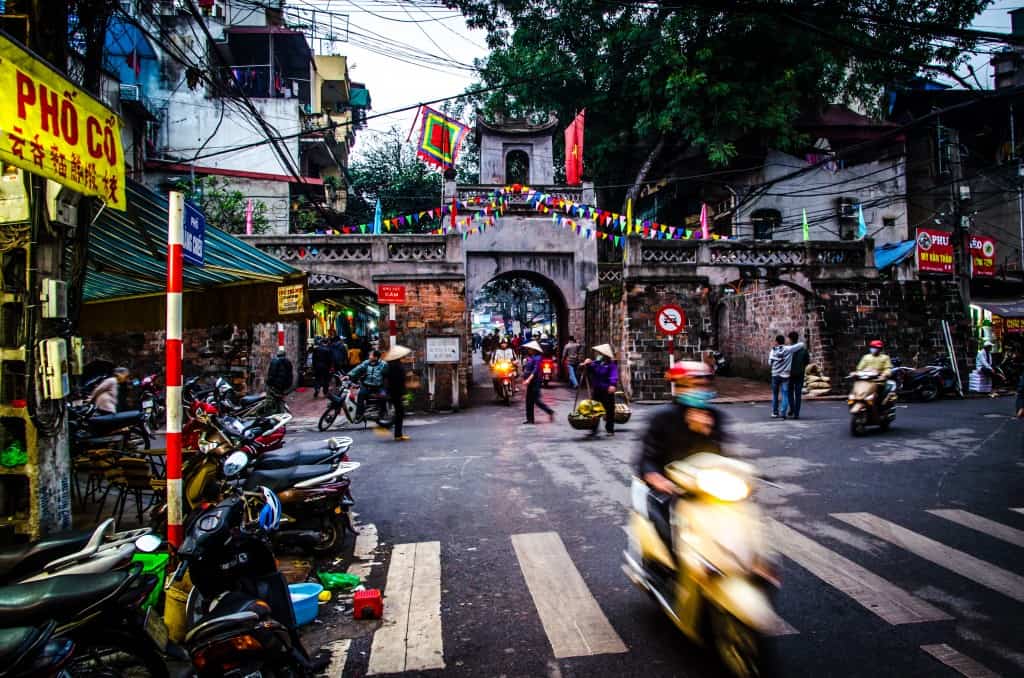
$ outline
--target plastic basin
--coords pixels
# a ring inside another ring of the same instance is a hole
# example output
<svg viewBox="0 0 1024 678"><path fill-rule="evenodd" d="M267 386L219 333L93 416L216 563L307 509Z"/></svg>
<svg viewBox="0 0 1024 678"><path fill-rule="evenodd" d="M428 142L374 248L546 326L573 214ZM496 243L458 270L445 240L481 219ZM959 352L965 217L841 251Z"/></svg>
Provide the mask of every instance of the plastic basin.
<svg viewBox="0 0 1024 678"><path fill-rule="evenodd" d="M324 587L317 583L308 582L306 583L292 584L288 586L296 623L300 626L307 624L315 620L318 614L318 597Z"/></svg>
<svg viewBox="0 0 1024 678"><path fill-rule="evenodd" d="M135 553L132 558L133 562L138 562L143 564L143 574L151 574L157 577L157 584L148 596L141 608L148 609L156 605L163 591L167 564L169 559L168 553Z"/></svg>

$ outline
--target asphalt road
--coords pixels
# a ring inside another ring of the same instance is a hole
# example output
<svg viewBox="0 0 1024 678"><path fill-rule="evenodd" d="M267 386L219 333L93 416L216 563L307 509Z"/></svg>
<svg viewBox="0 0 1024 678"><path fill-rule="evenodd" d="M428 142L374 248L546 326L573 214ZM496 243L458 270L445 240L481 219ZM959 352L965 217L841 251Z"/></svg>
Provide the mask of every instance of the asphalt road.
<svg viewBox="0 0 1024 678"><path fill-rule="evenodd" d="M385 622L329 626L329 633L357 638L336 644L331 676L403 671L405 675L484 676L721 676L722 672L708 653L686 641L621 571L631 460L652 407L636 406L634 417L614 438L586 439L565 423L571 404L567 388L549 390L559 415L554 422L522 427L522 399L509 408L486 402L459 414L420 417L409 422L410 443L396 443L371 431L355 431L352 458L364 464L352 477L360 523L374 525L380 541L367 568L369 583L385 590ZM777 609L792 631L773 640L781 676L1024 676L1024 428L1010 416L1010 399L983 399L901 405L893 430L851 439L843 402L806 402L801 421L770 420L767 405L724 405L735 453L752 461L778 481L779 488L763 487L756 496L790 540L777 539L784 573ZM305 433L296 437L306 441L321 434Z"/></svg>

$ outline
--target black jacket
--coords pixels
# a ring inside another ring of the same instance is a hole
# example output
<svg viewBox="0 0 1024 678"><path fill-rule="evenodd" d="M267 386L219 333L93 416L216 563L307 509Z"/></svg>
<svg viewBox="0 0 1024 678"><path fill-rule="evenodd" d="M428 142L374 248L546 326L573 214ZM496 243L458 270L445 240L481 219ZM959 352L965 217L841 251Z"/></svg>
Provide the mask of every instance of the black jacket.
<svg viewBox="0 0 1024 678"><path fill-rule="evenodd" d="M293 368L291 363L287 357L278 356L273 358L269 366L267 378L267 385L279 391L287 391L292 386L293 380Z"/></svg>
<svg viewBox="0 0 1024 678"><path fill-rule="evenodd" d="M386 375L387 387L389 398L393 401L402 399L406 393L406 369L400 360L394 360L387 363Z"/></svg>
<svg viewBox="0 0 1024 678"><path fill-rule="evenodd" d="M680 460L699 452L710 452L721 453L721 445L724 440L722 428L723 415L713 407L701 411L712 414L714 420L711 435L706 436L691 431L686 421L686 414L690 407L674 402L658 410L653 417L643 438L641 451L635 462L636 473L641 477L648 472L662 473L665 466L671 462Z"/></svg>
<svg viewBox="0 0 1024 678"><path fill-rule="evenodd" d="M322 343L313 349L312 366L315 371L330 370L333 362L331 349L325 344Z"/></svg>

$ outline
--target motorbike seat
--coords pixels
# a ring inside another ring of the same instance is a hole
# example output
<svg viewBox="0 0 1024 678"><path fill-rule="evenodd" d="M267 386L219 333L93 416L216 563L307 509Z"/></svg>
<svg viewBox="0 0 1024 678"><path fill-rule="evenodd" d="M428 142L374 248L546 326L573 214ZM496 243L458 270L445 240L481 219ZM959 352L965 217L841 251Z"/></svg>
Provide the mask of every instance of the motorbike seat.
<svg viewBox="0 0 1024 678"><path fill-rule="evenodd" d="M333 451L321 449L309 449L305 450L292 449L266 452L259 456L256 462L256 468L260 470L280 469L298 466L320 465L329 464L334 461L333 457L338 456Z"/></svg>
<svg viewBox="0 0 1024 678"><path fill-rule="evenodd" d="M0 582L10 583L40 571L46 564L58 558L71 554L84 548L92 534L91 530L64 534L30 544L0 549Z"/></svg>
<svg viewBox="0 0 1024 678"><path fill-rule="evenodd" d="M133 572L123 570L97 574L60 575L34 582L0 587L0 627L39 623L51 619L62 622L72 619L84 610L118 591L131 578L136 576Z"/></svg>
<svg viewBox="0 0 1024 678"><path fill-rule="evenodd" d="M94 415L88 419L90 429L94 430L114 430L126 427L139 422L143 416L143 412L138 410L131 410L119 412L112 414L102 414Z"/></svg>
<svg viewBox="0 0 1024 678"><path fill-rule="evenodd" d="M255 394L243 396L238 400L240 406L247 407L255 404L261 401L266 397L264 393L259 394Z"/></svg>
<svg viewBox="0 0 1024 678"><path fill-rule="evenodd" d="M287 489L296 483L330 473L335 469L335 465L327 464L320 465L298 466L276 469L257 469L251 473L246 483L246 489L250 490L262 485L276 492Z"/></svg>
<svg viewBox="0 0 1024 678"><path fill-rule="evenodd" d="M237 629L240 625L251 628L258 620L271 618L271 608L267 603L243 592L229 592L217 599L212 609L186 635L185 642L191 645L213 637L229 630Z"/></svg>
<svg viewBox="0 0 1024 678"><path fill-rule="evenodd" d="M32 627L16 627L0 630L0 660L5 666L15 661L36 643L41 633L39 629Z"/></svg>

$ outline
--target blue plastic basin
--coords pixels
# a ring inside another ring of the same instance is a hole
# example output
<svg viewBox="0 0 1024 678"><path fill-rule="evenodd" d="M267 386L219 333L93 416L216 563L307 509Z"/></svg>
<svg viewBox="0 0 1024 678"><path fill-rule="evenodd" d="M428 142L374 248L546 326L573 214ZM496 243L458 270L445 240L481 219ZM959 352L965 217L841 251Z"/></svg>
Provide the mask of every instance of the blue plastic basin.
<svg viewBox="0 0 1024 678"><path fill-rule="evenodd" d="M292 605L297 624L301 626L309 623L316 619L318 612L318 597L324 587L317 583L306 583L292 584L288 586Z"/></svg>

